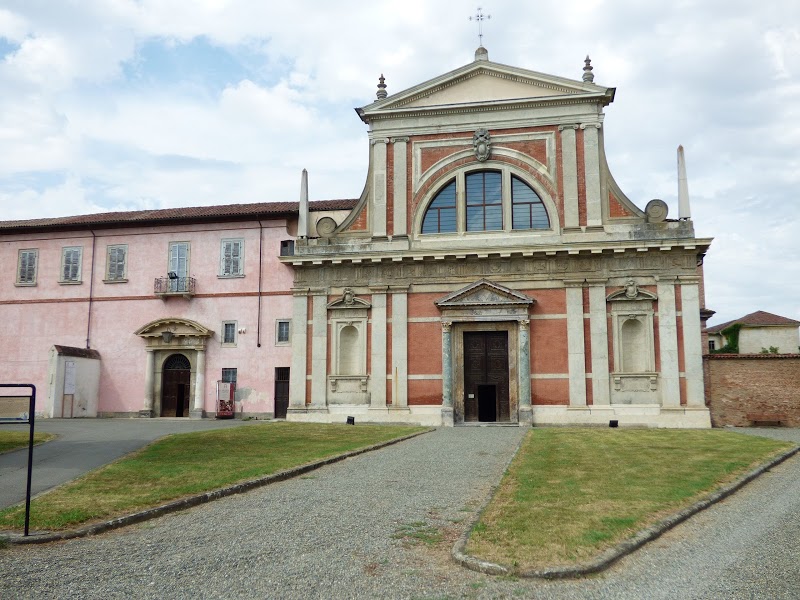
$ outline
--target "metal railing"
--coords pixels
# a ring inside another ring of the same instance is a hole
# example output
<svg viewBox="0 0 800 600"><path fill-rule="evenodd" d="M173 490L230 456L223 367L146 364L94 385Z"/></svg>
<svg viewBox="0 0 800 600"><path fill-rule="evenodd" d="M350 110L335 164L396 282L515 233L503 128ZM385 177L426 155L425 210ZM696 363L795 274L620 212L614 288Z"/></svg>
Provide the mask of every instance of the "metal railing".
<svg viewBox="0 0 800 600"><path fill-rule="evenodd" d="M170 295L176 295L191 296L195 294L195 289L196 283L194 278L190 277L163 277L161 278L156 278L154 284L154 293L161 296Z"/></svg>

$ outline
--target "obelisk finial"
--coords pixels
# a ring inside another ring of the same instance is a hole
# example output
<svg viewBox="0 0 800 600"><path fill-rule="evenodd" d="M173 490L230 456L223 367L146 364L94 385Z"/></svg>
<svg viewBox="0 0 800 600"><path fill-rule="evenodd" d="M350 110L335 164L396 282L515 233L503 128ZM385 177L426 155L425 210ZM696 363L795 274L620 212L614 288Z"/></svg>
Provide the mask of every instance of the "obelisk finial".
<svg viewBox="0 0 800 600"><path fill-rule="evenodd" d="M589 83L593 83L594 79L593 68L591 65L591 60L588 54L584 62L585 64L583 68L584 73L582 77L583 81Z"/></svg>
<svg viewBox="0 0 800 600"><path fill-rule="evenodd" d="M678 202L679 206L678 215L680 220L686 220L691 219L690 203L689 198L685 159L683 146L679 145L677 150L678 172Z"/></svg>

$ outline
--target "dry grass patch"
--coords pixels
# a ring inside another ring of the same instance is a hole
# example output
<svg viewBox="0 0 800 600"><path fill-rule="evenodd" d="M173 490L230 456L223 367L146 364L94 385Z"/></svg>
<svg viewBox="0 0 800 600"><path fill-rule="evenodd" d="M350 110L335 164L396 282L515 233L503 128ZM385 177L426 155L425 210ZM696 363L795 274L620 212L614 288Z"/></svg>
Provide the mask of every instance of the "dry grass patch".
<svg viewBox="0 0 800 600"><path fill-rule="evenodd" d="M127 514L183 497L208 491L275 473L286 469L425 430L421 427L361 425L357 426L292 423L264 423L233 428L168 436L119 461L106 466L34 500L31 509L31 527L40 530L58 530L89 522ZM0 529L21 529L25 510L19 506L0 511Z"/></svg>
<svg viewBox="0 0 800 600"><path fill-rule="evenodd" d="M0 454L28 446L30 435L29 430L23 431L0 431ZM49 433L39 432L34 432L34 443L37 444L48 441L56 437L55 435Z"/></svg>
<svg viewBox="0 0 800 600"><path fill-rule="evenodd" d="M468 553L490 561L513 566L521 570L574 563L591 557L674 511L690 504L709 492L792 445L770 439L720 431L593 429L559 429L532 429L506 474L495 496L473 531L467 547Z"/></svg>

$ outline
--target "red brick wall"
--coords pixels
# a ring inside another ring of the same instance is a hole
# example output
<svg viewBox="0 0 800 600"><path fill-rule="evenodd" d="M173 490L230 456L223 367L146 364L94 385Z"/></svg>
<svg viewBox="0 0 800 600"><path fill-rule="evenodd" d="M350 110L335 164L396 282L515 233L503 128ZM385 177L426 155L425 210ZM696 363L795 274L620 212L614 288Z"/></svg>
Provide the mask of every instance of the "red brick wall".
<svg viewBox="0 0 800 600"><path fill-rule="evenodd" d="M782 415L786 426L800 427L800 354L784 355L757 355L704 355L704 363L706 379L706 400L711 412L712 425L716 427L729 426L747 426L752 424L747 415Z"/></svg>

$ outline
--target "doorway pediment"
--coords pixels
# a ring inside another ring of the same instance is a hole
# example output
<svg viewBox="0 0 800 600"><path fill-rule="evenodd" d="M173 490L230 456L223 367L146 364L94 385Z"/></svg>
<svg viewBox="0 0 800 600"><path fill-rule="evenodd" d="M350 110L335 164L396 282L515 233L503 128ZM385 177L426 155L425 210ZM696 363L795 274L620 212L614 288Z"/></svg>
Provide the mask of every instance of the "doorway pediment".
<svg viewBox="0 0 800 600"><path fill-rule="evenodd" d="M490 307L509 307L514 306L527 307L536 301L525 295L485 279L482 279L435 302L441 308Z"/></svg>
<svg viewBox="0 0 800 600"><path fill-rule="evenodd" d="M490 321L527 319L529 308L535 300L523 294L485 279L482 279L474 283L448 295L435 302L441 311L444 319L463 321Z"/></svg>

